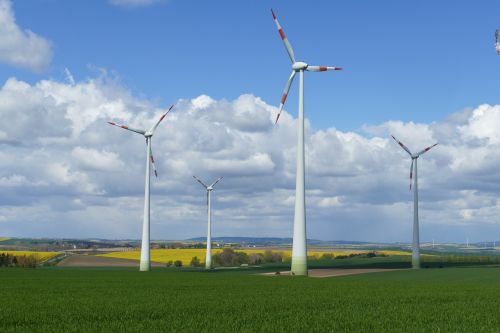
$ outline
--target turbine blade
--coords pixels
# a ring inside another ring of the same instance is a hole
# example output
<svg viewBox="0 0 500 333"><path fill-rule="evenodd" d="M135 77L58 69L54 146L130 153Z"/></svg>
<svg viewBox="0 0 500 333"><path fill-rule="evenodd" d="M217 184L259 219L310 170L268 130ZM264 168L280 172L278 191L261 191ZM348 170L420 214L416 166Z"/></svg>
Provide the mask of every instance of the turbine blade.
<svg viewBox="0 0 500 333"><path fill-rule="evenodd" d="M425 153L437 145L439 144L437 143L435 143L435 144L426 148L418 153L417 156L419 156Z"/></svg>
<svg viewBox="0 0 500 333"><path fill-rule="evenodd" d="M219 177L215 182L210 185L210 187L212 187L216 185L219 181L223 179L223 177Z"/></svg>
<svg viewBox="0 0 500 333"><path fill-rule="evenodd" d="M158 175L157 170L155 165L155 161L153 155L151 145L150 147L149 154L151 163L152 163L153 168L156 178L158 178Z"/></svg>
<svg viewBox="0 0 500 333"><path fill-rule="evenodd" d="M193 178L199 182L204 188L208 188L209 187L200 180L200 179L193 175Z"/></svg>
<svg viewBox="0 0 500 333"><path fill-rule="evenodd" d="M123 129L124 129L138 133L144 135L145 133L145 131L143 130L132 128L126 125L121 125L113 122L109 122L108 120L108 124L119 127Z"/></svg>
<svg viewBox="0 0 500 333"><path fill-rule="evenodd" d="M154 132L158 126L166 116L172 109L174 106L174 104L172 104L169 108L166 113L163 114L155 125L151 128L150 132L153 133L154 133Z"/></svg>
<svg viewBox="0 0 500 333"><path fill-rule="evenodd" d="M279 110L275 121L275 125L277 123L280 116L282 110L286 101L289 91L296 73L297 72L293 71L287 82L287 83L283 92L282 98L281 98Z"/></svg>
<svg viewBox="0 0 500 333"><path fill-rule="evenodd" d="M292 64L296 62L292 46L291 45L286 37L284 32L281 26L280 25L278 20L273 10L271 8L273 18L277 27L279 33L282 40L284 44L288 54L291 60Z"/></svg>
<svg viewBox="0 0 500 333"><path fill-rule="evenodd" d="M412 157L412 160L410 170L410 192L412 188L412 180L413 170L414 160Z"/></svg>
<svg viewBox="0 0 500 333"><path fill-rule="evenodd" d="M331 71L342 70L342 68L340 67L321 66L309 66L305 69L308 71L318 72L327 71Z"/></svg>
<svg viewBox="0 0 500 333"><path fill-rule="evenodd" d="M393 135L391 135L394 140L407 152L410 156L412 155L411 151L401 142L396 139Z"/></svg>

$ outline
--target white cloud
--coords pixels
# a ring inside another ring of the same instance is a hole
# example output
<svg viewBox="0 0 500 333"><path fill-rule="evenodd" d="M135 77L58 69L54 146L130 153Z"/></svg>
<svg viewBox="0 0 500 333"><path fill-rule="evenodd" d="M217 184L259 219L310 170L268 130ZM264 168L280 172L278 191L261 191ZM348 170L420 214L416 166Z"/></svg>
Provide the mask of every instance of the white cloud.
<svg viewBox="0 0 500 333"><path fill-rule="evenodd" d="M477 140L485 141L486 144L500 144L500 132L497 130L500 125L500 106L491 106L486 104L480 106L472 112L467 124L459 127L458 129L464 137L471 141L476 139Z"/></svg>
<svg viewBox="0 0 500 333"><path fill-rule="evenodd" d="M326 207L337 207L341 205L341 201L339 196L334 196L336 197L329 197L323 198L318 202L318 206L321 207L325 208Z"/></svg>
<svg viewBox="0 0 500 333"><path fill-rule="evenodd" d="M86 148L77 146L72 150L71 154L74 158L80 162L82 166L88 168L99 171L117 171L123 168L124 164L116 153L105 151L99 151L95 149L90 148Z"/></svg>
<svg viewBox="0 0 500 333"><path fill-rule="evenodd" d="M141 7L153 5L158 3L165 2L165 0L109 0L109 2L113 5L127 7Z"/></svg>
<svg viewBox="0 0 500 333"><path fill-rule="evenodd" d="M14 13L12 9L12 5L10 0L0 0L0 61L17 67L21 67L36 71L41 71L47 68L51 61L52 55L51 42L27 29L23 31L16 23Z"/></svg>
<svg viewBox="0 0 500 333"><path fill-rule="evenodd" d="M11 235L28 236L102 237L140 237L146 155L144 138L137 134L107 125L108 120L148 129L166 109L146 100L137 98L116 82L104 76L73 84L48 80L30 84L10 77L0 89L0 116L10 121L0 123L0 227ZM419 150L439 140L439 145L419 159L420 210L423 240L438 230L450 240L463 239L463 233L472 228L487 238L500 213L500 172L497 166L500 155L500 140L493 126L500 122L500 106L481 105L477 108L454 114L444 121L430 124L394 121L364 126L364 132L343 132L335 129L313 130L306 122L306 173L308 233L310 238L388 241L409 241L411 236L412 195L408 188L410 159L388 135L392 132L411 149ZM296 119L285 111L278 126L272 125L277 109L253 95L243 95L232 101L219 100L204 95L188 100L171 101L177 105L159 127L152 142L159 174L159 179L152 179L152 238L184 238L204 235L205 228L204 194L191 175L197 175L208 182L224 175L214 194L214 235L292 236L296 155Z"/></svg>

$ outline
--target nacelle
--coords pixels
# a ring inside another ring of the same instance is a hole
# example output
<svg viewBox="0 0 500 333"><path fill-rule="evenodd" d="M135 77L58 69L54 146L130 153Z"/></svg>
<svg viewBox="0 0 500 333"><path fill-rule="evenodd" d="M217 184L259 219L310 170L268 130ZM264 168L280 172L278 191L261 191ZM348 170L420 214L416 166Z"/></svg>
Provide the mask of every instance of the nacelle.
<svg viewBox="0 0 500 333"><path fill-rule="evenodd" d="M295 62L292 66L292 67L294 71L298 71L307 69L308 65L304 62L298 61L299 62Z"/></svg>

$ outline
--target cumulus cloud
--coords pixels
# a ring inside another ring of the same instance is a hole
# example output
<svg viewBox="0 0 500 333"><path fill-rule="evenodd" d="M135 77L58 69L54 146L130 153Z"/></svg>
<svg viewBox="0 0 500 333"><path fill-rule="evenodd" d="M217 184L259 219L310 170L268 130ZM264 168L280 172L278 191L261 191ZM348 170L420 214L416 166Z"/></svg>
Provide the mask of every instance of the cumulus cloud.
<svg viewBox="0 0 500 333"><path fill-rule="evenodd" d="M320 207L334 207L339 206L341 205L341 201L338 195L334 197L326 197L319 200L318 205Z"/></svg>
<svg viewBox="0 0 500 333"><path fill-rule="evenodd" d="M0 61L18 67L25 68L36 71L41 71L49 66L52 56L52 50L50 41L42 37L27 29L24 30L17 25L11 1L9 0L0 0Z"/></svg>
<svg viewBox="0 0 500 333"><path fill-rule="evenodd" d="M113 5L127 7L141 7L153 5L159 3L166 1L164 0L109 0L109 2Z"/></svg>
<svg viewBox="0 0 500 333"><path fill-rule="evenodd" d="M0 115L9 122L0 122L0 228L10 235L78 237L139 238L141 229L146 147L143 136L106 124L109 120L139 128L150 128L168 108L136 97L118 83L104 76L78 82L60 82L45 79L32 85L11 77L0 88ZM471 229L484 231L484 237L488 237L491 225L500 223L496 218L500 212L500 172L496 163L500 158L500 139L492 125L500 122L500 106L481 105L474 109L457 112L443 121L430 124L394 121L364 126L362 132L345 132L332 128L316 130L306 121L306 172L308 236L312 238L387 241L409 241L411 236L412 194L408 189L410 158L390 137L390 132L416 152L437 141L441 144L419 159L419 174L422 239L436 236L437 230L449 240L464 239ZM278 108L249 93L231 101L214 99L206 95L175 101L176 106L159 127L152 141L159 177L152 180L152 237L169 239L202 236L205 231L205 193L191 176L196 175L208 182L224 176L213 195L214 235L292 236L295 179L297 118L285 112L277 125L272 124Z"/></svg>

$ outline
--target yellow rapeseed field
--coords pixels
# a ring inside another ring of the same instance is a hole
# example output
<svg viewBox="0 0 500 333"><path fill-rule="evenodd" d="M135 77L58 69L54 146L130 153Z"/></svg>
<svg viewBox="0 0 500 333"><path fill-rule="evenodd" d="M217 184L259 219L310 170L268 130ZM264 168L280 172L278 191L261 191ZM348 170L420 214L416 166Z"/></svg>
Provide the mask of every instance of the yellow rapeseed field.
<svg viewBox="0 0 500 333"><path fill-rule="evenodd" d="M396 256L400 256L411 255L411 252L409 251L390 250L389 250L383 250L379 251L375 251L376 253L385 254L383 255L388 255L392 256L392 255Z"/></svg>
<svg viewBox="0 0 500 333"><path fill-rule="evenodd" d="M0 242L3 241L9 240L11 238L7 237L0 237Z"/></svg>
<svg viewBox="0 0 500 333"><path fill-rule="evenodd" d="M25 255L28 256L33 255L39 259L41 261L45 261L59 254L58 252L48 252L28 251L4 251L0 250L0 254L10 254L16 256L21 256Z"/></svg>
<svg viewBox="0 0 500 333"><path fill-rule="evenodd" d="M166 263L170 261L174 261L178 260L182 261L183 265L189 265L193 257L197 256L201 262L204 262L205 258L206 249L152 249L151 252L151 261L156 262L162 263ZM116 258L140 260L140 250L133 250L135 251L119 252L114 252L103 254L97 255L99 256ZM265 250L259 250L245 249L244 252L248 254L255 253L263 253ZM220 253L222 249L213 249L212 254ZM291 251L277 251L280 252L286 253Z"/></svg>
<svg viewBox="0 0 500 333"><path fill-rule="evenodd" d="M151 252L151 261L161 263L165 263L172 261L180 260L184 266L189 264L195 255L202 262L204 262L205 258L206 249L153 249ZM351 250L329 251L319 251L308 251L308 257L312 257L319 259L324 254L332 254L335 256L371 252L366 250ZM132 250L134 251L120 252L112 252L98 255L98 256L127 259L140 260L140 250ZM389 255L409 255L410 252L389 250L385 251L375 251L378 253ZM264 253L267 249L234 249L237 251L241 251L248 254L257 253ZM285 260L289 260L291 256L291 250L272 249L273 252L279 252L283 253ZM213 249L212 254L220 253L222 249Z"/></svg>

